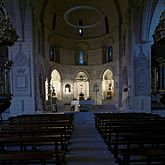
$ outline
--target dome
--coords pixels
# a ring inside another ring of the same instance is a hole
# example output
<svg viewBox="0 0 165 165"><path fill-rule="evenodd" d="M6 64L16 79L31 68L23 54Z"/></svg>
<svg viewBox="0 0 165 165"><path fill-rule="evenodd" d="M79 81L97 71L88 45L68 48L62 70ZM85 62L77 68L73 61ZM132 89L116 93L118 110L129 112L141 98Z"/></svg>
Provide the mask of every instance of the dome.
<svg viewBox="0 0 165 165"><path fill-rule="evenodd" d="M120 25L121 21L121 15L122 11L120 11L121 5L124 10L124 4L125 0L120 6L112 0L106 1L108 0L70 0L72 1L65 0L61 1L57 0L49 0L44 7L42 13L44 21L45 26L49 32L53 35L56 35L70 39L90 39L102 37L112 32ZM78 29L82 28L82 35L79 35Z"/></svg>

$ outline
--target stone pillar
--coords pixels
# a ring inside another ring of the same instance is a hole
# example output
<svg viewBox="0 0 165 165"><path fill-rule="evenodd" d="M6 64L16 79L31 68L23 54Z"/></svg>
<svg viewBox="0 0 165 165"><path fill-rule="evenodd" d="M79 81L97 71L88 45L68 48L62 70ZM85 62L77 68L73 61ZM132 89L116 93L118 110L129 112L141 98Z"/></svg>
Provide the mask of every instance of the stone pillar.
<svg viewBox="0 0 165 165"><path fill-rule="evenodd" d="M143 45L143 48L141 45L140 48L136 48L134 55L134 65L133 63L134 68L133 81L134 89L133 94L134 92L133 99L133 103L132 105L133 111L146 112L151 112L151 96L150 91L151 87L150 78L151 73L150 64L151 66L150 57L150 49L151 49L150 45Z"/></svg>

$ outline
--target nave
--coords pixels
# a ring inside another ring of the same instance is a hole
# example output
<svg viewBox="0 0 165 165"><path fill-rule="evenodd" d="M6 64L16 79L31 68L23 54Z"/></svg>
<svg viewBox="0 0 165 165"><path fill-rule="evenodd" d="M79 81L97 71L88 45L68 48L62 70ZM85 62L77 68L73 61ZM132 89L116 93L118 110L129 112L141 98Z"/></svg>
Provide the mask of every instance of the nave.
<svg viewBox="0 0 165 165"><path fill-rule="evenodd" d="M1 121L0 140L1 151L0 154L0 164L7 165L31 165L29 164L38 165L48 165L52 164L59 165L107 165L117 165L113 156L104 142L102 138L99 134L95 126L95 118L93 112L76 112L74 113L70 112L68 113L50 113L46 114L24 115L9 118L8 120Z"/></svg>
<svg viewBox="0 0 165 165"><path fill-rule="evenodd" d="M160 116L156 114L148 113L130 113L132 112L124 113L102 112L80 112L75 114L75 124L71 141L68 154L66 156L66 165L117 165L115 164L124 165L163 165L165 162L165 123L165 118Z"/></svg>
<svg viewBox="0 0 165 165"><path fill-rule="evenodd" d="M165 162L165 118L156 114L140 112L142 113L129 112L125 113L102 112L93 112L78 112L56 113L23 115L12 117L7 120L1 121L0 126L1 126L0 133L0 165L48 165L52 164L59 165L134 165L163 165Z"/></svg>
<svg viewBox="0 0 165 165"><path fill-rule="evenodd" d="M66 156L66 160L65 158L66 165L117 165L113 156L104 142L102 138L98 132L95 126L95 123L94 116L93 112L77 112L75 115L75 121L71 142L68 148L69 150L68 154Z"/></svg>

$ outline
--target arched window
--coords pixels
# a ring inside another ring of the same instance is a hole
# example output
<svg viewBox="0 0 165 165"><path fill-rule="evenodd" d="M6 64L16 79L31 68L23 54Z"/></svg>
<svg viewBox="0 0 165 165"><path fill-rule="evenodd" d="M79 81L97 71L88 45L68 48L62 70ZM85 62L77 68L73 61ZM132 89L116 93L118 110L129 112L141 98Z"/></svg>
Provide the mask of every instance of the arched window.
<svg viewBox="0 0 165 165"><path fill-rule="evenodd" d="M106 51L106 62L111 62L113 59L113 47L111 46L107 46Z"/></svg>
<svg viewBox="0 0 165 165"><path fill-rule="evenodd" d="M109 39L104 41L103 44L103 50L102 63L105 64L103 63L108 63L113 61L113 46L114 42L113 38L109 38Z"/></svg>
<svg viewBox="0 0 165 165"><path fill-rule="evenodd" d="M54 61L54 49L53 45L50 45L49 48L49 57L50 61Z"/></svg>
<svg viewBox="0 0 165 165"><path fill-rule="evenodd" d="M75 46L75 64L78 65L87 65L88 63L88 52L89 48L88 44L84 42L79 42L81 43L77 43Z"/></svg>
<svg viewBox="0 0 165 165"><path fill-rule="evenodd" d="M84 64L85 60L85 55L83 50L80 50L79 53L79 64L82 65Z"/></svg>
<svg viewBox="0 0 165 165"><path fill-rule="evenodd" d="M60 54L59 56L60 52L60 48L58 44L54 46L51 44L49 47L49 57L50 61L53 61L59 63L60 61Z"/></svg>
<svg viewBox="0 0 165 165"><path fill-rule="evenodd" d="M87 55L83 49L79 50L76 56L77 57L76 60L76 64L79 65L87 65Z"/></svg>

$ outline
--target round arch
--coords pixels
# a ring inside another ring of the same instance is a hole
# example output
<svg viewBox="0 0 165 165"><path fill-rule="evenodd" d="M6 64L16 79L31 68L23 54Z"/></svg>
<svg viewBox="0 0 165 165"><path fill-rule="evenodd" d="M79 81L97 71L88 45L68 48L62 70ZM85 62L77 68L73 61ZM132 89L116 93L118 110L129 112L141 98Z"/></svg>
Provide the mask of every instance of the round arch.
<svg viewBox="0 0 165 165"><path fill-rule="evenodd" d="M89 45L85 42L80 42L78 43L77 43L74 49L75 51L75 64L80 65L87 65L88 63L88 55Z"/></svg>
<svg viewBox="0 0 165 165"><path fill-rule="evenodd" d="M54 68L54 70L53 68L51 72L50 87L50 91L54 91L55 93L56 98L57 96L57 100L61 100L62 97L61 90L62 92L61 88L61 84L62 78L60 73L58 69Z"/></svg>
<svg viewBox="0 0 165 165"><path fill-rule="evenodd" d="M23 20L25 19L23 14L21 14L21 12L20 8L25 8L26 3L20 3L19 0L11 1L8 0L4 3L6 3L5 6L6 4L7 12L8 12L10 16L10 20L18 35L19 36L18 41L22 41L24 36L23 27L22 28L23 24Z"/></svg>
<svg viewBox="0 0 165 165"><path fill-rule="evenodd" d="M80 100L85 100L89 98L89 74L87 74L87 72L81 70L81 71L76 72L74 78L74 98Z"/></svg>
<svg viewBox="0 0 165 165"><path fill-rule="evenodd" d="M114 78L116 74L115 70L112 66L109 66L105 67L102 71L100 75L101 80L102 79L105 72L105 71L109 69L110 70L111 70L113 77Z"/></svg>
<svg viewBox="0 0 165 165"><path fill-rule="evenodd" d="M158 0L158 1L155 8L154 13L153 11L150 23L150 26L148 32L148 39L149 41L153 41L153 36L155 29L159 22L160 17L162 13L164 10L164 0ZM145 23L144 26L143 25L142 29L145 33L146 27ZM145 14L149 14L151 12L148 12L147 9ZM143 35L145 36L144 33ZM147 16L146 17L147 19Z"/></svg>
<svg viewBox="0 0 165 165"><path fill-rule="evenodd" d="M84 72L87 76L89 81L91 77L89 73L84 69L80 69L76 71L73 77L75 80L76 75L80 72Z"/></svg>
<svg viewBox="0 0 165 165"><path fill-rule="evenodd" d="M113 79L114 75L113 72L110 68L106 68L108 69L105 69L102 75L102 96L103 100L107 100L112 98L114 95L114 77Z"/></svg>

